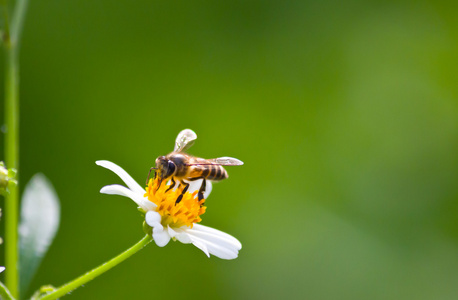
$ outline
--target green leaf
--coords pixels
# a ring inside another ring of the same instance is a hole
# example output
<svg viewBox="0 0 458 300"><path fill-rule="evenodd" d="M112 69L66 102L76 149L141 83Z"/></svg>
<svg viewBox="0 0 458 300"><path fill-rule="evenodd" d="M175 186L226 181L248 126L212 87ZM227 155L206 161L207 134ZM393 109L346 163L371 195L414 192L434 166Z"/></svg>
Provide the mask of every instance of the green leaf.
<svg viewBox="0 0 458 300"><path fill-rule="evenodd" d="M38 268L41 261L47 251L53 240L58 228L60 219L60 204L56 193L50 181L42 174L35 174L26 186L22 199L21 210L21 219L19 227L20 250L20 290L23 295L26 292L29 284Z"/></svg>

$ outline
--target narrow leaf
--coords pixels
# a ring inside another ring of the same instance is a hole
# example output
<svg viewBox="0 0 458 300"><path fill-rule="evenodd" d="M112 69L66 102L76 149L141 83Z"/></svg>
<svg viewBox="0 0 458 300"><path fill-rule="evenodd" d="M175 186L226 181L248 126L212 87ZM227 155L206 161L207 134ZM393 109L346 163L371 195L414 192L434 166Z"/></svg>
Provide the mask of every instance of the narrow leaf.
<svg viewBox="0 0 458 300"><path fill-rule="evenodd" d="M19 227L20 249L20 288L22 295L26 292L29 284L38 268L41 261L47 251L53 240L58 228L60 219L60 204L56 193L50 181L42 174L35 174L26 186L22 199L21 210L21 218Z"/></svg>

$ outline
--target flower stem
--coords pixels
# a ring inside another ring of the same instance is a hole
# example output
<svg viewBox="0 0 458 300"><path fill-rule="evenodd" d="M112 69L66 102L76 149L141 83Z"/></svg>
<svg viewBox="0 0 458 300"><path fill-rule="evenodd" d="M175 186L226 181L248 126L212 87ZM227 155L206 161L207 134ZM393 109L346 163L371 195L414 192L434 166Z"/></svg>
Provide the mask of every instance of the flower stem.
<svg viewBox="0 0 458 300"><path fill-rule="evenodd" d="M19 170L19 58L19 45L20 37L28 4L28 0L16 0L11 26L8 13L9 10L7 0L2 0L5 21L3 41L5 49L5 121L6 125L5 142L5 161L7 168ZM9 188L9 192L6 196L5 201L5 265L7 269L5 276L6 283L12 295L19 298L19 281L18 264L19 260L18 245L18 220L19 192L18 185L14 185Z"/></svg>
<svg viewBox="0 0 458 300"><path fill-rule="evenodd" d="M59 298L72 291L91 280L104 273L125 260L141 249L146 245L152 241L152 237L150 235L146 235L142 239L133 246L109 261L92 270L70 282L58 288L54 291L39 298L39 300L50 300Z"/></svg>
<svg viewBox="0 0 458 300"><path fill-rule="evenodd" d="M10 28L9 24L7 0L3 1L4 18L5 24L3 42L5 49L5 120L6 124L5 143L5 161L7 168L12 168L18 170L19 164L19 68L18 53L19 51L18 42L20 31L24 17L27 0L17 0L12 25ZM5 200L5 265L8 271L5 274L6 283L9 288L12 295L19 298L19 292L18 287L19 283L18 264L19 259L18 248L18 213L19 199L18 186L16 185L10 188Z"/></svg>
<svg viewBox="0 0 458 300"><path fill-rule="evenodd" d="M5 161L8 168L18 169L18 80L17 67L14 50L10 47L6 46L5 52L6 56L5 93L5 116L7 131L5 135L6 139L5 144ZM5 264L6 268L5 277L6 283L13 295L18 297L18 233L17 229L18 223L18 205L19 199L18 190L18 186L14 185L9 188L9 193L7 193L5 201Z"/></svg>

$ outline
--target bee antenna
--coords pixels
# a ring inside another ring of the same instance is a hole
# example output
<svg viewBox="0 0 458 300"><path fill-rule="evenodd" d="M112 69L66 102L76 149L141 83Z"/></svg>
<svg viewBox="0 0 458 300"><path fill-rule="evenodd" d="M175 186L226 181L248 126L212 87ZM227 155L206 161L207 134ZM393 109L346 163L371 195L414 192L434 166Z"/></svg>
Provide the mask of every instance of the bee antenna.
<svg viewBox="0 0 458 300"><path fill-rule="evenodd" d="M153 168L150 168L147 178L146 183L147 186L148 184L148 183L151 171L154 170L158 169L155 167L151 167Z"/></svg>

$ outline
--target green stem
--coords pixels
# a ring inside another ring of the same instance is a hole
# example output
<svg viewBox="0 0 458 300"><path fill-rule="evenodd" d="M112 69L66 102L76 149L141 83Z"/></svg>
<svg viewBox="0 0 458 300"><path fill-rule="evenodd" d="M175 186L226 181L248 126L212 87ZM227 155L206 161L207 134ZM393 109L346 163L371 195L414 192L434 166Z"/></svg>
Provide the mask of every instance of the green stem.
<svg viewBox="0 0 458 300"><path fill-rule="evenodd" d="M7 168L19 169L19 58L19 40L26 11L28 0L18 0L15 7L11 27L9 26L8 7L6 0L3 0L5 26L4 30L5 64L5 121L6 125L5 144L5 161ZM19 297L19 282L18 263L19 259L18 248L18 216L19 198L18 185L11 187L5 201L5 265L7 269L5 276L6 283L14 297Z"/></svg>
<svg viewBox="0 0 458 300"><path fill-rule="evenodd" d="M125 260L141 249L146 245L152 241L151 235L147 235L138 242L133 246L109 261L92 270L87 273L68 283L58 288L53 292L43 296L37 299L44 300L49 300L56 299L63 296L72 291L91 280L104 273Z"/></svg>
<svg viewBox="0 0 458 300"><path fill-rule="evenodd" d="M17 170L19 166L19 144L18 131L19 115L18 111L19 103L19 81L17 53L8 33L6 33L4 42L5 48L5 120L6 124L5 145L5 162L7 168L13 168ZM17 230L18 224L18 204L19 200L18 189L17 185L10 188L5 200L5 265L7 269L5 276L6 283L13 295L18 297L18 234Z"/></svg>
<svg viewBox="0 0 458 300"><path fill-rule="evenodd" d="M15 6L11 23L11 36L12 42L18 50L19 52L21 33L22 35L22 30L26 13L28 6L28 0L17 0Z"/></svg>
<svg viewBox="0 0 458 300"><path fill-rule="evenodd" d="M14 299L13 297L7 288L0 282L0 299L8 300L12 300Z"/></svg>

